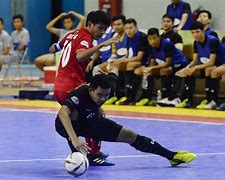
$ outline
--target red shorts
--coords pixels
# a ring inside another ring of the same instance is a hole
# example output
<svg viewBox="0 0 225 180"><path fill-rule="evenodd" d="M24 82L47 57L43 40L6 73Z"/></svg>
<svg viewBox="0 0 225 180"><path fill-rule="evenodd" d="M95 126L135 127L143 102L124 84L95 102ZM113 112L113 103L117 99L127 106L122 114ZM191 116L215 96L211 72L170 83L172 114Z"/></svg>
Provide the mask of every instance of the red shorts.
<svg viewBox="0 0 225 180"><path fill-rule="evenodd" d="M58 103L61 105L64 103L69 94L68 92L62 91L56 91L58 90L54 91L54 96Z"/></svg>

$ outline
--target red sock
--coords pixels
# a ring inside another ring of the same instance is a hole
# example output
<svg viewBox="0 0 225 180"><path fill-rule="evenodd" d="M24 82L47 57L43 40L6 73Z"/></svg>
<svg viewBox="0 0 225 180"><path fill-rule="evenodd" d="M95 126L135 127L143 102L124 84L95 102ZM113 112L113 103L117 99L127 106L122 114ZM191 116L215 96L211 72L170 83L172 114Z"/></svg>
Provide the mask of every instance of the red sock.
<svg viewBox="0 0 225 180"><path fill-rule="evenodd" d="M91 148L90 153L90 155L98 155L100 153L101 143L100 141L97 141L93 139L89 138L85 138L86 142L87 142L89 147Z"/></svg>

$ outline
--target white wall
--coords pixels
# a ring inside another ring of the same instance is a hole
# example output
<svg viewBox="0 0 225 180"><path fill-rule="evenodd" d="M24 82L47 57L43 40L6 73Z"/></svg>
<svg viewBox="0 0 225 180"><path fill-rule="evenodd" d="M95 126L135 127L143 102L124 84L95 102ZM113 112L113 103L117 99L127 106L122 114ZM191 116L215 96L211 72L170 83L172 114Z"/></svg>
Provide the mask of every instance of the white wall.
<svg viewBox="0 0 225 180"><path fill-rule="evenodd" d="M128 17L132 17L136 19L138 23L139 28L142 29L147 29L150 27L158 27L160 26L161 16L165 13L166 7L170 2L170 0L123 0L123 14L127 16ZM211 11L213 16L213 20L212 27L217 30L225 30L225 0L184 0L189 3L190 3L192 10L192 11L199 7L200 5L204 7L204 9ZM89 12L89 11L94 9L98 9L98 0L85 0L85 12Z"/></svg>

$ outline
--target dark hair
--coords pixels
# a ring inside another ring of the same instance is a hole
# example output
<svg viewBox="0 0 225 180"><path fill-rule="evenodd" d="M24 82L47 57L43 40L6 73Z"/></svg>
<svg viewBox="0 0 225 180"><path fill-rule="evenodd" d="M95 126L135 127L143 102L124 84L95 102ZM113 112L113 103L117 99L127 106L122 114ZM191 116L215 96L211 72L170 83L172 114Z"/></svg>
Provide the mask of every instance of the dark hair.
<svg viewBox="0 0 225 180"><path fill-rule="evenodd" d="M0 16L0 20L3 25L4 21Z"/></svg>
<svg viewBox="0 0 225 180"><path fill-rule="evenodd" d="M137 22L134 18L130 18L126 20L124 24L131 24L132 23L136 26L137 26Z"/></svg>
<svg viewBox="0 0 225 180"><path fill-rule="evenodd" d="M16 19L20 19L23 23L24 19L22 15L14 15L12 19L13 19L13 21Z"/></svg>
<svg viewBox="0 0 225 180"><path fill-rule="evenodd" d="M90 88L91 90L95 90L99 87L103 89L107 89L111 88L111 82L109 78L110 77L104 74L98 74L94 76L93 76L91 80L90 81Z"/></svg>
<svg viewBox="0 0 225 180"><path fill-rule="evenodd" d="M174 17L168 14L164 14L162 17L162 19L166 18L170 19L174 24Z"/></svg>
<svg viewBox="0 0 225 180"><path fill-rule="evenodd" d="M120 15L116 16L113 16L112 18L112 22L117 21L115 20L120 20L124 23L122 24L125 24L126 18L124 15Z"/></svg>
<svg viewBox="0 0 225 180"><path fill-rule="evenodd" d="M63 20L67 19L71 19L74 23L75 19L75 18L73 14L68 14L62 17Z"/></svg>
<svg viewBox="0 0 225 180"><path fill-rule="evenodd" d="M203 31L204 31L204 26L201 22L197 22L197 21L193 23L191 27L191 30L195 30L199 29Z"/></svg>
<svg viewBox="0 0 225 180"><path fill-rule="evenodd" d="M155 35L159 36L159 30L156 28L152 28L148 29L147 35L150 36Z"/></svg>
<svg viewBox="0 0 225 180"><path fill-rule="evenodd" d="M197 19L201 13L206 13L207 14L209 19L212 19L212 15L210 11L206 10L203 10L199 11L199 12L197 16Z"/></svg>
<svg viewBox="0 0 225 180"><path fill-rule="evenodd" d="M225 44L225 35L221 40L222 44Z"/></svg>
<svg viewBox="0 0 225 180"><path fill-rule="evenodd" d="M95 10L97 11L92 11L87 15L86 24L87 27L88 23L89 22L90 22L95 25L96 24L101 24L106 26L106 28L109 27L110 23L110 18L104 11L100 10Z"/></svg>

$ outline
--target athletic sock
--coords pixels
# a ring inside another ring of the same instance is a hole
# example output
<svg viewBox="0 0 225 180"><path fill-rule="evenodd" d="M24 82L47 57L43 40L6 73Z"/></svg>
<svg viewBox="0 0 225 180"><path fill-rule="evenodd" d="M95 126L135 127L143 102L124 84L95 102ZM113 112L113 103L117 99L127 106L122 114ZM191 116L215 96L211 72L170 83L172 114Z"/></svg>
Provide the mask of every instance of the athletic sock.
<svg viewBox="0 0 225 180"><path fill-rule="evenodd" d="M129 93L128 96L131 100L133 103L135 100L135 98L141 82L141 79L142 77L138 75L134 74L133 73L133 78L131 82L131 88Z"/></svg>
<svg viewBox="0 0 225 180"><path fill-rule="evenodd" d="M169 79L167 75L163 75L165 76L161 76L161 80L162 92L162 98L165 98L169 96L168 91L169 89L168 85Z"/></svg>
<svg viewBox="0 0 225 180"><path fill-rule="evenodd" d="M184 88L182 94L182 100L186 99L187 98L191 104L192 102L193 104L193 96L195 89L195 82L196 78L194 77L186 77L184 81Z"/></svg>
<svg viewBox="0 0 225 180"><path fill-rule="evenodd" d="M180 89L182 80L182 78L177 76L174 76L174 77L172 81L172 85L169 97L169 100L172 100L177 97L177 94Z"/></svg>
<svg viewBox="0 0 225 180"><path fill-rule="evenodd" d="M212 82L211 77L207 76L205 80L205 92L207 101L210 102L211 100L211 80Z"/></svg>
<svg viewBox="0 0 225 180"><path fill-rule="evenodd" d="M219 90L220 84L219 79L217 78L211 78L211 91L210 89L211 96L211 100L212 100L217 103L218 99Z"/></svg>
<svg viewBox="0 0 225 180"><path fill-rule="evenodd" d="M155 82L155 77L153 76L148 76L147 81L148 79L148 86L146 91L144 91L144 97L150 99L152 99L153 95L154 88Z"/></svg>
<svg viewBox="0 0 225 180"><path fill-rule="evenodd" d="M160 144L153 140L147 137L143 136L137 135L135 142L131 144L131 146L138 150L142 151L143 152L156 154L166 158L171 161L176 153L177 152L173 152L161 146Z"/></svg>

